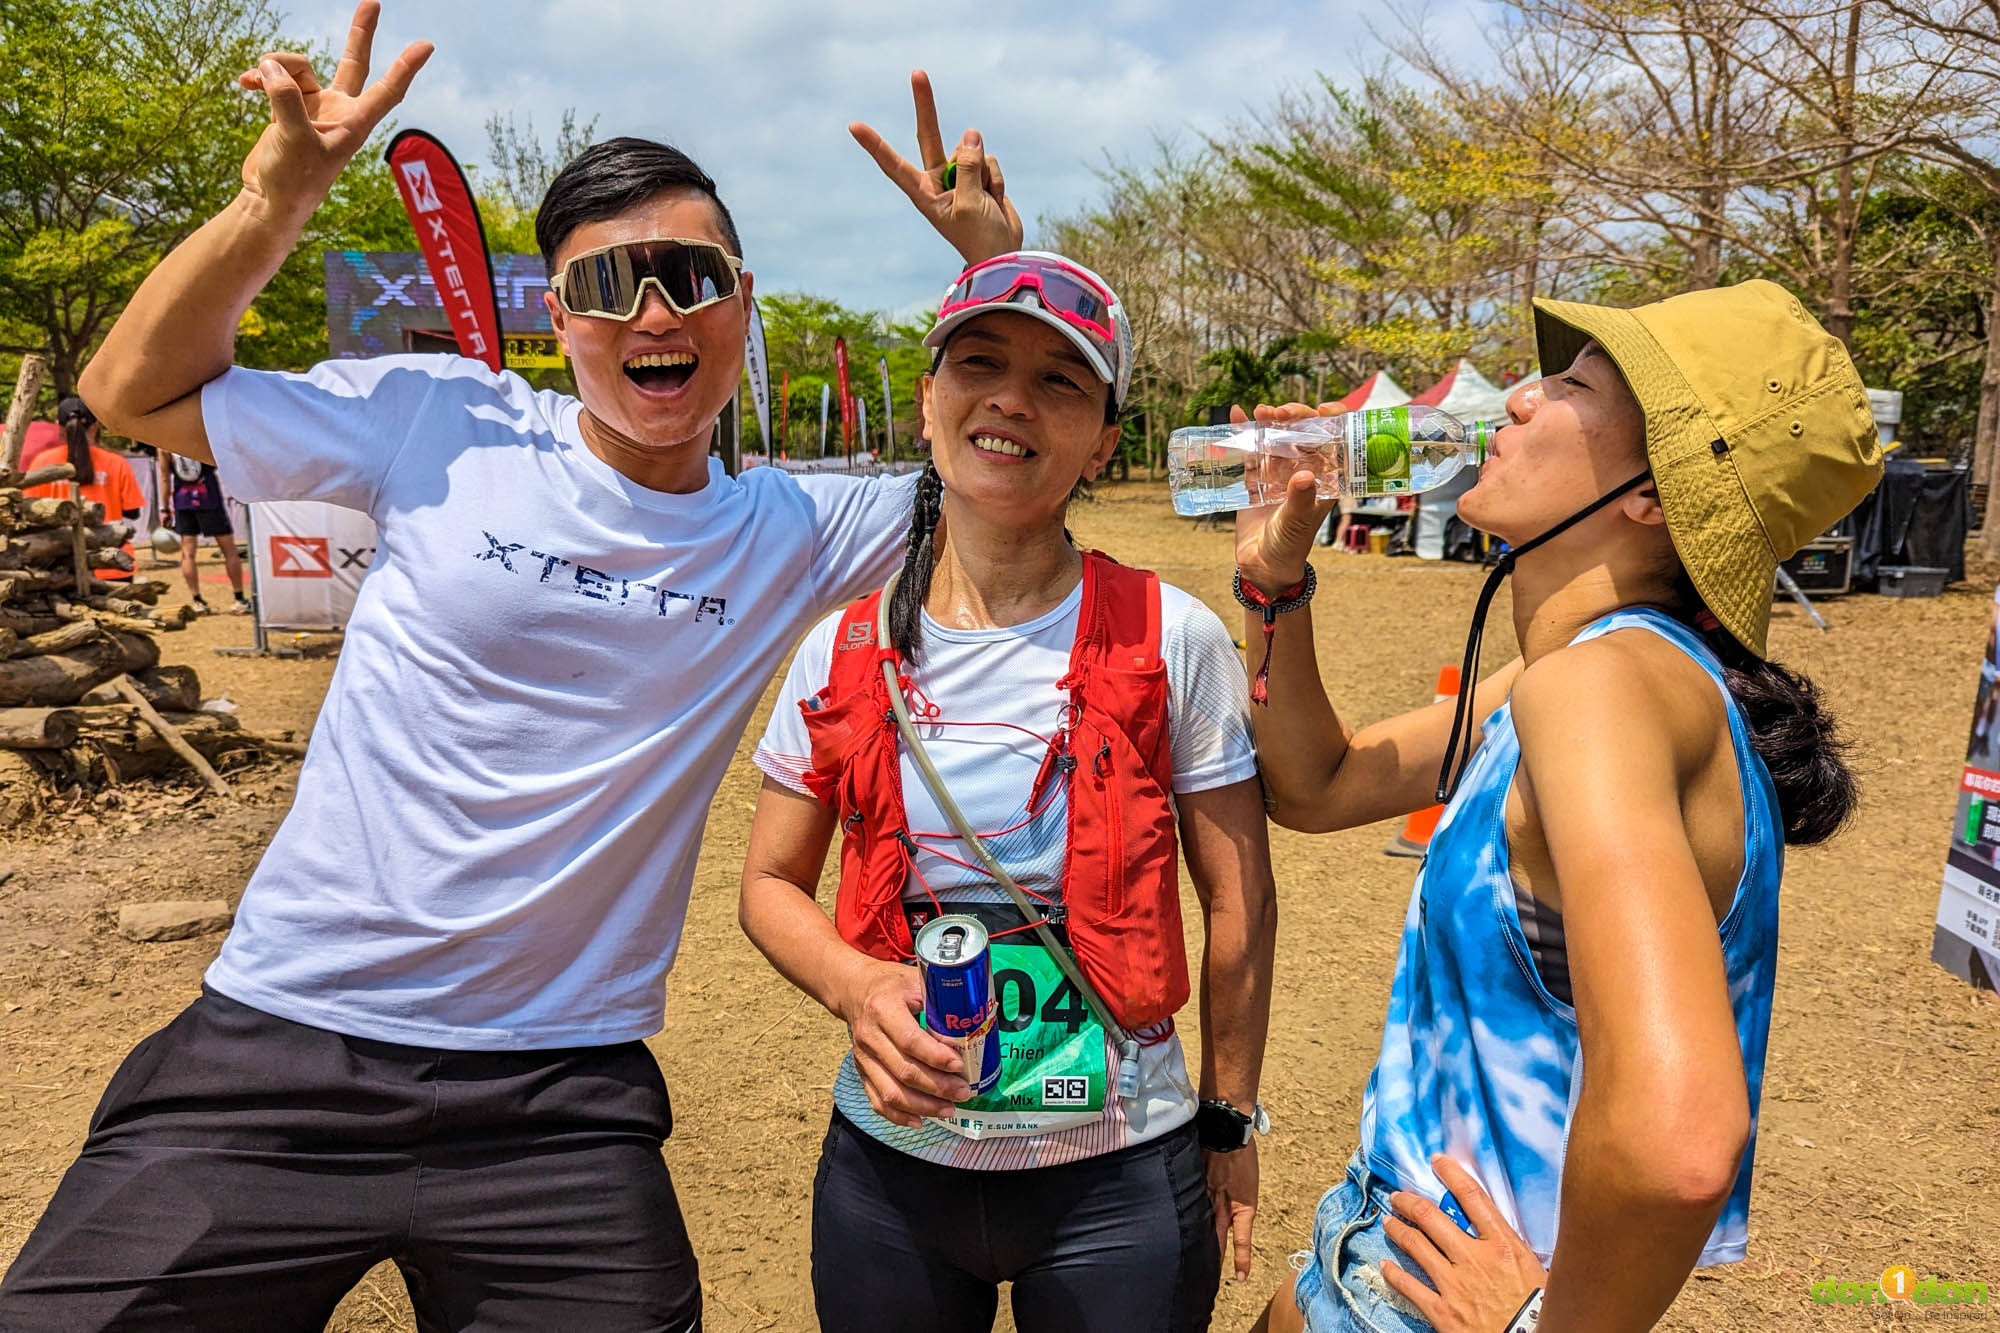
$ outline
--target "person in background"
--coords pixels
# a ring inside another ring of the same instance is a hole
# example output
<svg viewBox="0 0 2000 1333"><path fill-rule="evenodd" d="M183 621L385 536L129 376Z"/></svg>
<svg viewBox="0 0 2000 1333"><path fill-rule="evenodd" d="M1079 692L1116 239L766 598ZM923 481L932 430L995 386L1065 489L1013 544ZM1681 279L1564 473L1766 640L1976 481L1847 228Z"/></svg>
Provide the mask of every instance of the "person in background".
<svg viewBox="0 0 2000 1333"><path fill-rule="evenodd" d="M247 613L251 606L245 594L242 564L218 475L212 463L186 456L160 453L162 478L161 494L169 497L172 526L181 542L180 568L194 606L205 615L210 609L200 591L197 561L198 544L202 537L214 538L222 555L226 574L234 592L234 609L237 614Z"/></svg>
<svg viewBox="0 0 2000 1333"><path fill-rule="evenodd" d="M71 395L59 402L56 423L63 439L27 458L25 471L67 462L72 466L83 501L102 505L105 522L137 521L144 507L144 497L125 457L100 446L101 425L82 399ZM129 580L135 552L128 540L117 549L125 556L124 567L92 564L95 577L108 581ZM68 498L70 482L56 482L26 489L24 495L34 498ZM98 548L97 558L101 559L110 548Z"/></svg>

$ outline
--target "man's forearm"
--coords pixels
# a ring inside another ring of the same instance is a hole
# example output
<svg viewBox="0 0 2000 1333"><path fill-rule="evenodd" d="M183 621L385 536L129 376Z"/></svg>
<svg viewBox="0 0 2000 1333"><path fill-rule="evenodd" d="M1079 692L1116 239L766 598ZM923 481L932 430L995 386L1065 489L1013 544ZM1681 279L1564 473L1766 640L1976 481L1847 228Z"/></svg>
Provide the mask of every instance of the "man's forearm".
<svg viewBox="0 0 2000 1333"><path fill-rule="evenodd" d="M297 244L307 218L273 216L264 201L245 191L161 261L138 288L80 379L80 391L101 421L115 433L146 439L144 419L199 389L232 366L236 328L244 313Z"/></svg>

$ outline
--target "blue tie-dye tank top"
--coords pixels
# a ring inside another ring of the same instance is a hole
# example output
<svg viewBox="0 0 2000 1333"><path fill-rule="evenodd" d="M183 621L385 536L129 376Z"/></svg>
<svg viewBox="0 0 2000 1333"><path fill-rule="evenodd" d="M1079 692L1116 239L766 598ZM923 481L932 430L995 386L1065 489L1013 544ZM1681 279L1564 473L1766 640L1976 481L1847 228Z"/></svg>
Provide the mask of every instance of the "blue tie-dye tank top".
<svg viewBox="0 0 2000 1333"><path fill-rule="evenodd" d="M1406 917L1380 1055L1366 1088L1360 1140L1367 1164L1384 1181L1456 1208L1429 1162L1440 1151L1471 1168L1509 1222L1548 1263L1556 1242L1568 1127L1581 1085L1582 1059L1575 1010L1549 993L1535 971L1510 878L1504 807L1521 755L1509 704L1486 720L1483 743L1432 838ZM1741 1259L1745 1251L1754 1139L1772 1002L1783 842L1775 794L1766 766L1753 751L1743 717L1723 689L1744 803L1744 868L1730 909L1719 930L1748 1087L1753 1129L1732 1192L1698 1262L1712 1265ZM1643 609L1618 612L1587 627L1577 642L1629 627L1650 630L1681 648L1724 688L1720 662L1694 632L1661 612Z"/></svg>

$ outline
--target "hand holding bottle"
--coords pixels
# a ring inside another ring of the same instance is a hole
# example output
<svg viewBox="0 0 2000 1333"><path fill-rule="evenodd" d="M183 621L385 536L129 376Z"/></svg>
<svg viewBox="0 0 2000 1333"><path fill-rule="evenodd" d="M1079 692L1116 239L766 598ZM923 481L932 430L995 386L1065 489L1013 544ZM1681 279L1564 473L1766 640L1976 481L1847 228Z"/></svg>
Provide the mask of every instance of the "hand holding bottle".
<svg viewBox="0 0 2000 1333"><path fill-rule="evenodd" d="M1312 542L1334 502L1320 497L1318 472L1298 460L1256 453L1247 457L1245 467L1261 494L1284 494L1279 505L1236 510L1237 563L1245 580L1270 596L1295 585L1304 577ZM1254 409L1254 420L1261 425L1277 425L1323 415L1337 415L1338 404L1325 404L1317 411L1302 403L1292 403L1277 407L1261 405ZM1235 407L1231 413L1232 423L1247 424L1253 419Z"/></svg>

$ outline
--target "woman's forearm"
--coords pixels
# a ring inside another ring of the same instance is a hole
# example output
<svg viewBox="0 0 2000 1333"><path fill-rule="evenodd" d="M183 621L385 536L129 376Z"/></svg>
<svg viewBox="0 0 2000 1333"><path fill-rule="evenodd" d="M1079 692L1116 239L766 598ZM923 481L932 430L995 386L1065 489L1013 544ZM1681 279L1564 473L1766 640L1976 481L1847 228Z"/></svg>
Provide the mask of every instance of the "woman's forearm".
<svg viewBox="0 0 2000 1333"><path fill-rule="evenodd" d="M1546 1333L1636 1333L1653 1328L1684 1286L1732 1189L1748 1132L1729 1115L1679 1115L1651 1095L1591 1097L1587 1084L1571 1125L1562 1192L1560 1232L1550 1271L1539 1329Z"/></svg>
<svg viewBox="0 0 2000 1333"><path fill-rule="evenodd" d="M1248 670L1253 681L1265 666L1268 646L1267 702L1251 709L1259 765L1273 817L1286 827L1314 827L1322 822L1331 788L1354 733L1338 715L1328 695L1317 660L1311 606L1278 616L1273 634L1266 636L1260 612L1245 611L1244 629Z"/></svg>
<svg viewBox="0 0 2000 1333"><path fill-rule="evenodd" d="M1205 940L1199 995L1202 1048L1200 1090L1203 1097L1219 1097L1246 1111L1257 1099L1268 1029L1277 918L1276 894L1260 797L1254 780L1178 797L1184 853L1205 918Z"/></svg>
<svg viewBox="0 0 2000 1333"><path fill-rule="evenodd" d="M866 957L848 945L807 888L785 879L766 874L745 877L739 905L739 921L746 935L784 977L830 1012L843 1018L857 973L865 966Z"/></svg>

